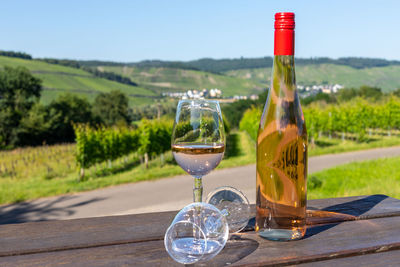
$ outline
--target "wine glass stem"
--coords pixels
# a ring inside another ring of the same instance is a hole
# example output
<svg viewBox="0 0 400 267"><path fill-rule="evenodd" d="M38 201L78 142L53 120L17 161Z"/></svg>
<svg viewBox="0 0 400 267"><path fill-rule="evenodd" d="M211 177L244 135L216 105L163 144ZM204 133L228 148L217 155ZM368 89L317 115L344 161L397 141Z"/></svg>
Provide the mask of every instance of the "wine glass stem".
<svg viewBox="0 0 400 267"><path fill-rule="evenodd" d="M195 176L195 179L193 193L193 198L194 202L202 202L203 187L202 184L202 176Z"/></svg>
<svg viewBox="0 0 400 267"><path fill-rule="evenodd" d="M203 187L202 184L202 176L195 176L195 180L194 184L193 195L194 202L202 202ZM195 210L194 219L195 224L200 226L201 225L200 220L201 222L200 213L200 207L196 207L199 208ZM197 228L194 228L194 236L196 241L197 239L197 242L200 242L200 233Z"/></svg>

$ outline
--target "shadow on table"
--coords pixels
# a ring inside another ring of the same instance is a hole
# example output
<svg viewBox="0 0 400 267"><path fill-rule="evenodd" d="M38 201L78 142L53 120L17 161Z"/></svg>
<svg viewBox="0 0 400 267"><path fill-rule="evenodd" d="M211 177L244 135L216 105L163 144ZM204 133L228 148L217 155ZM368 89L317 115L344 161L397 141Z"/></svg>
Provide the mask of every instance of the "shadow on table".
<svg viewBox="0 0 400 267"><path fill-rule="evenodd" d="M329 229L343 222L347 221L356 220L363 216L366 213L389 196L383 195L372 195L363 198L339 204L326 207L327 208L319 209L312 207L307 207L307 230L306 234L304 238L308 238L321 232ZM255 227L255 219L254 217L249 220L248 226L247 224L245 231L254 231Z"/></svg>
<svg viewBox="0 0 400 267"><path fill-rule="evenodd" d="M254 252L258 248L259 244L258 242L252 239L244 238L240 234L236 235L232 235L228 241L225 247L216 257L209 261L203 263L199 263L192 265L187 266L223 266L232 264L240 260Z"/></svg>
<svg viewBox="0 0 400 267"><path fill-rule="evenodd" d="M322 209L323 210L313 209L311 206L307 211L307 225L308 225L306 234L305 239L334 227L339 224L346 221L356 220L373 208L382 201L389 197L384 195L372 195L364 198L330 206Z"/></svg>
<svg viewBox="0 0 400 267"><path fill-rule="evenodd" d="M59 206L62 202L74 200L75 196L63 196L55 199L54 200L42 201L24 202L12 204L0 207L0 224L23 223L25 222L40 221L55 219L61 216L70 216L75 213L74 208L86 205L94 202L102 200L106 198L95 198L88 200L75 203L65 206L66 205Z"/></svg>

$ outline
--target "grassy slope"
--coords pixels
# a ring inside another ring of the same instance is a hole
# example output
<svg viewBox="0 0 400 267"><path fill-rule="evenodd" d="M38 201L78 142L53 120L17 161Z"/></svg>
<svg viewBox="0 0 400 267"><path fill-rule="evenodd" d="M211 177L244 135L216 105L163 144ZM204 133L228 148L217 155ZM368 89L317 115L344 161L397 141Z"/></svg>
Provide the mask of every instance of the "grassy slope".
<svg viewBox="0 0 400 267"><path fill-rule="evenodd" d="M386 92L400 87L400 66L393 66L374 68L360 69L356 69L346 66L330 64L323 64L319 65L296 66L296 76L298 84L321 84L325 81L331 84L337 83L349 87L358 87L362 85L379 86ZM233 76L255 81L256 82L269 84L271 73L271 68L261 68L257 69L247 69L228 71L226 74Z"/></svg>
<svg viewBox="0 0 400 267"><path fill-rule="evenodd" d="M361 195L380 194L384 194L391 197L400 198L400 157L396 157L394 158L381 159L369 161L352 163L340 166L313 174L309 177L308 186L308 199L336 197Z"/></svg>
<svg viewBox="0 0 400 267"><path fill-rule="evenodd" d="M9 66L14 67L19 66L23 66L27 68L37 77L42 79L44 88L41 101L47 103L62 93L68 92L86 97L91 101L99 92L108 92L112 90L119 90L130 96L131 102L133 104L146 104L152 102L151 98L135 97L136 95L145 96L152 96L156 95L154 92L144 88L131 86L96 77L89 73L80 69L79 69L52 64L35 60L27 60L16 58L4 57L0 56L0 67L5 66Z"/></svg>
<svg viewBox="0 0 400 267"><path fill-rule="evenodd" d="M190 89L217 88L222 90L224 96L245 95L253 93L260 93L264 85L253 81L240 78L221 75L199 71L168 68L148 68L126 67L111 67L107 66L98 68L102 70L110 71L132 78L132 80L141 84L146 84L147 86L157 88L160 92L185 91Z"/></svg>

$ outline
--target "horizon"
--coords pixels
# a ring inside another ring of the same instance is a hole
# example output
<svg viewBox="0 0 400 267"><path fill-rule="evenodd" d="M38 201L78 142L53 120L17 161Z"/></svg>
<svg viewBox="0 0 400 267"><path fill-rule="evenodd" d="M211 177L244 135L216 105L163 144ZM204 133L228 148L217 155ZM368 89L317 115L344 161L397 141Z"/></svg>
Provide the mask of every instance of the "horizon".
<svg viewBox="0 0 400 267"><path fill-rule="evenodd" d="M109 60L91 59L84 59L62 58L40 57L34 57L30 54L25 51L4 50L0 49L0 52L11 52L24 53L32 56L32 60L54 59L61 60L82 61L86 62L94 61L114 63L129 64L134 64L144 62L183 62L185 63L193 61L197 61L207 59L216 60L228 60L249 59L272 58L275 56L270 56L248 57L241 57L221 58L205 57L193 59L185 60L164 60L155 58L153 59L145 59L138 61L113 61ZM374 57L339 57L335 58L326 56L316 57L299 57L295 56L296 59L310 60L317 59L325 59L323 58L334 60L349 58L368 59L372 59L383 60L391 62L400 62L400 60Z"/></svg>
<svg viewBox="0 0 400 267"><path fill-rule="evenodd" d="M149 61L170 62L188 62L201 60L205 59L218 60L227 60L248 59L254 59L265 58L270 57L268 58L272 58L275 56L260 56L258 57L241 57L221 58L205 57L193 59L185 60L164 60L155 58L153 59L145 59L138 61L111 61L107 60L91 59L87 59L81 60L81 59L59 58L47 58L50 59L68 60L85 61L96 61L107 62L118 63L131 64L145 62ZM327 59L337 60L345 58L349 58L370 59L375 59L384 60L392 62L400 62L400 60L374 57L340 57L334 58L325 56L317 57L299 57L295 56L295 59L304 59L309 60L316 59L329 58ZM42 57L44 58L32 58L35 59L44 59L47 57ZM23 51L18 51L21 52Z"/></svg>
<svg viewBox="0 0 400 267"><path fill-rule="evenodd" d="M100 0L80 2L75 0L55 3L49 0L35 2L22 0L3 3L3 14L0 18L0 23L6 25L0 38L1 50L23 51L37 58L50 58L80 60L93 60L119 62L139 62L145 60L178 61L189 61L203 58L224 59L273 56L273 30L274 12L289 11L296 13L296 40L295 53L297 58L311 58L328 57L334 59L345 57L375 58L390 60L400 60L400 37L397 33L400 19L396 11L400 9L400 2L392 0L380 1L350 1L338 0L330 4L314 0L299 3L293 0L282 2L253 1L244 3L239 1L204 1L200 3L172 0L167 2L147 1L116 1L112 3Z"/></svg>

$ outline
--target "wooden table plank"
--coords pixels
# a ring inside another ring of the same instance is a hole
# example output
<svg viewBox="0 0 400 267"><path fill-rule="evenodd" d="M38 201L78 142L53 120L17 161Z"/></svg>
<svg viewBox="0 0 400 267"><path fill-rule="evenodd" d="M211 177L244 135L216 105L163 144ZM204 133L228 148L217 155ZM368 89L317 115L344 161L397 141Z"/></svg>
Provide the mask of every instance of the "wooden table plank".
<svg viewBox="0 0 400 267"><path fill-rule="evenodd" d="M313 226L308 230L305 238L301 240L292 242L276 242L264 240L255 233L250 234L251 238L259 243L259 247L252 254L235 264L235 266L252 266L282 264L297 264L301 263L362 254L367 253L373 253L384 250L391 250L400 249L400 216L395 217L381 218L365 220L352 221Z"/></svg>
<svg viewBox="0 0 400 267"><path fill-rule="evenodd" d="M397 252L400 248L400 216L393 217L354 221L324 225L316 225L304 240L289 242L278 242L268 241L259 237L255 232L249 232L235 235L220 254L206 264L208 266L220 266L229 264L233 266L263 266L299 264L338 258L392 250ZM58 266L62 265L87 266L119 266L123 265L146 266L174 266L178 265L169 258L164 248L162 239L157 241L139 242L126 244L79 249L5 257L0 257L0 266Z"/></svg>
<svg viewBox="0 0 400 267"><path fill-rule="evenodd" d="M58 221L52 221L20 224L0 225L0 258L3 262L6 258L13 259L19 258L5 256L31 254L25 256L34 257L33 252L43 256L43 252L52 252L67 253L67 250L88 248L95 251L118 245L134 246L139 249L143 246L155 242L160 246L153 252L159 255L166 255L161 241L166 229L177 212L164 212L160 213L105 217ZM269 251L263 247L267 244L273 248L277 247L284 251L292 246L301 245L303 241L308 245L309 240L320 239L327 233L331 232L330 228L339 229L348 223L322 225L331 222L340 222L352 220L364 220L362 225L368 225L372 218L392 219L399 229L400 227L398 220L400 213L400 201L383 195L375 195L345 198L312 200L307 203L310 210L308 224L313 225L307 232L308 238L300 241L285 243L279 243L263 240L253 233L245 233L246 239L235 242L234 248L230 247L232 243L216 258L216 262L238 262L239 258L227 252L235 248L235 254L240 255L248 252L257 244L263 244L253 253L244 259L250 260L250 262L245 261L244 264L254 264L257 260L258 250L269 255ZM345 229L339 235L353 236L352 229ZM167 256L165 259L157 259L172 263ZM364 226L367 232L372 230ZM388 244L397 246L396 242ZM280 244L285 244L282 248ZM219 260L222 256L223 260Z"/></svg>
<svg viewBox="0 0 400 267"><path fill-rule="evenodd" d="M58 221L51 221L24 223L20 224L0 225L0 256L14 255L47 251L53 251L74 248L79 248L136 242L142 242L148 240L160 240L176 213L177 212L163 212L155 214L145 214L122 216L114 216Z"/></svg>
<svg viewBox="0 0 400 267"><path fill-rule="evenodd" d="M324 261L315 262L302 264L298 265L298 267L352 267L356 266L365 267L398 267L400 264L400 250L394 250L392 251L361 255L359 256L340 258Z"/></svg>
<svg viewBox="0 0 400 267"><path fill-rule="evenodd" d="M102 217L60 221L37 222L20 224L0 225L0 256L15 255L48 251L53 251L74 248L79 248L128 243L162 239L166 230L176 213L177 212L164 212L155 214L146 214ZM369 218L400 215L400 200L381 195L312 200L308 202L308 207L313 210L313 217L309 217L308 224L314 224L350 220L361 218ZM318 212L314 210L324 210L328 212Z"/></svg>
<svg viewBox="0 0 400 267"><path fill-rule="evenodd" d="M321 210L336 213L339 217L339 221L355 219L353 220L376 218L382 217L399 216L400 206L400 200L383 195L372 195L368 196L346 197L341 198L319 199L308 201L308 210ZM315 217L308 217L308 224L316 224L320 223L335 222L335 217L333 213L332 216L326 216L317 213ZM344 216L347 218L340 218L340 216Z"/></svg>

